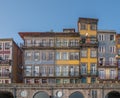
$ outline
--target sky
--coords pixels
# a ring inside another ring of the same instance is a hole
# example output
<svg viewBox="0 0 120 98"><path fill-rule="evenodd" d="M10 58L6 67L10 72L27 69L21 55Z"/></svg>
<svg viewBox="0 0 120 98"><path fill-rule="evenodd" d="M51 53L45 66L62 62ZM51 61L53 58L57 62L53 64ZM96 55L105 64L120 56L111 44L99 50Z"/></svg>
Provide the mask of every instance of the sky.
<svg viewBox="0 0 120 98"><path fill-rule="evenodd" d="M118 33L120 33L120 0L0 0L0 38L13 38L16 43L18 44L23 42L18 33L19 32L45 32L53 30L55 32L62 32L63 28L75 28L77 32L77 22L79 17L90 18L95 18L99 19L98 25L98 29L101 30L114 30Z"/></svg>

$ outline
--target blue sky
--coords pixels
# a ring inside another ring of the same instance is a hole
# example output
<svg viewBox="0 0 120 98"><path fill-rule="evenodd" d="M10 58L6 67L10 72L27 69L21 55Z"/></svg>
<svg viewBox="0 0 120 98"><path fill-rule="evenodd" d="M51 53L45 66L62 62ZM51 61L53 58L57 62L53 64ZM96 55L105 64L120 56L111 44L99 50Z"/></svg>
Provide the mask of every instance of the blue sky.
<svg viewBox="0 0 120 98"><path fill-rule="evenodd" d="M14 38L17 44L18 43L22 42L21 38L20 37L18 34L18 32L35 32L44 32L49 31L52 29L54 30L52 31L58 32L62 31L63 28L76 28L76 32L77 30L77 22L79 17L95 18L99 18L98 29L107 30L117 30L115 31L119 33L120 31L120 0L0 0L0 38Z"/></svg>

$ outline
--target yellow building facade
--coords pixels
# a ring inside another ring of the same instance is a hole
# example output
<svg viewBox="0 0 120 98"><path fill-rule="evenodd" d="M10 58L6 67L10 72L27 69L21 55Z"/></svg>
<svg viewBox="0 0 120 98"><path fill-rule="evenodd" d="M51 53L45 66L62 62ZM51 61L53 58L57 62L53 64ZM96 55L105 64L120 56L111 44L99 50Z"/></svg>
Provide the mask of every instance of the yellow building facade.
<svg viewBox="0 0 120 98"><path fill-rule="evenodd" d="M78 23L78 30L80 34L80 61L81 73L81 77L82 75L81 79L83 83L87 83L96 82L97 80L96 75L97 77L97 50L98 46L97 37L97 25L98 19L84 18L79 18Z"/></svg>

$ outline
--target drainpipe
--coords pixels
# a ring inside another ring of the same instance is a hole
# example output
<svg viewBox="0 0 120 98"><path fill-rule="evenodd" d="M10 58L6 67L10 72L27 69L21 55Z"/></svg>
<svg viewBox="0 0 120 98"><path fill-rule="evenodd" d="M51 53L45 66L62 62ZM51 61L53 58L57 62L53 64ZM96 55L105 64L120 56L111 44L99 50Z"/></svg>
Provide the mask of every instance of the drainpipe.
<svg viewBox="0 0 120 98"><path fill-rule="evenodd" d="M102 87L102 98L104 98L104 84Z"/></svg>

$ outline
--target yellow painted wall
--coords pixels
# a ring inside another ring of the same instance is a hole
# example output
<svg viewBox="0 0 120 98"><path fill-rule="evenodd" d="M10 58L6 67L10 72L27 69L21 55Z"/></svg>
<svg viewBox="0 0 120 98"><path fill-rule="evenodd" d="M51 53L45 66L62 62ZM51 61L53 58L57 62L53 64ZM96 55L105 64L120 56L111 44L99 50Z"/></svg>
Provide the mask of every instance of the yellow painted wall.
<svg viewBox="0 0 120 98"><path fill-rule="evenodd" d="M56 64L60 65L64 64L63 65L65 64L66 65L79 65L79 60L56 60Z"/></svg>

